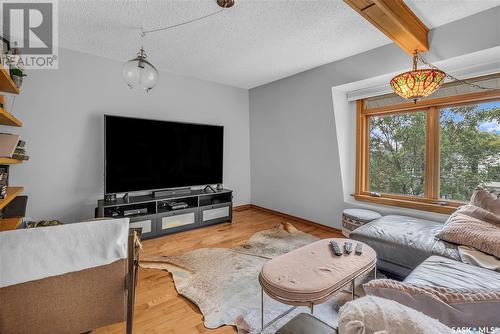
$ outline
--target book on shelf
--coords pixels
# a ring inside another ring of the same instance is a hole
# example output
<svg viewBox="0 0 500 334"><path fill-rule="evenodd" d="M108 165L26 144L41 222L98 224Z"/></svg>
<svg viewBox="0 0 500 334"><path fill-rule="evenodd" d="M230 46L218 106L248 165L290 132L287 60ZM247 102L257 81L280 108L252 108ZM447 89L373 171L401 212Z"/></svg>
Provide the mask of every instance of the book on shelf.
<svg viewBox="0 0 500 334"><path fill-rule="evenodd" d="M4 199L6 197L7 189L7 185L2 185L4 186L0 186L0 199Z"/></svg>
<svg viewBox="0 0 500 334"><path fill-rule="evenodd" d="M29 157L26 152L25 145L26 144L25 141L21 140L19 140L12 156L13 159L22 160L29 160Z"/></svg>
<svg viewBox="0 0 500 334"><path fill-rule="evenodd" d="M25 154L14 153L12 156L12 159L21 160L25 161L29 160L29 156Z"/></svg>
<svg viewBox="0 0 500 334"><path fill-rule="evenodd" d="M19 135L10 134L4 133L0 133L0 157L2 157L11 158L14 153L15 149L18 147L19 139Z"/></svg>
<svg viewBox="0 0 500 334"><path fill-rule="evenodd" d="M0 167L0 185L8 185L8 180L9 170L8 166L2 166L4 167Z"/></svg>

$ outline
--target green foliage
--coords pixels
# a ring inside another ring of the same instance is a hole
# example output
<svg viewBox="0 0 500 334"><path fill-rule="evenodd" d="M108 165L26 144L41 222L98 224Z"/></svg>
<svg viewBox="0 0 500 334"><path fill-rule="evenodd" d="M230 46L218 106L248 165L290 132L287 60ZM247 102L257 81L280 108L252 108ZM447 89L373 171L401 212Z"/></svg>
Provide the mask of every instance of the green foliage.
<svg viewBox="0 0 500 334"><path fill-rule="evenodd" d="M423 194L424 188L425 121L427 116L422 112L379 117L372 117L370 121L370 173L369 177L370 183L370 190L380 192L401 194L418 196Z"/></svg>
<svg viewBox="0 0 500 334"><path fill-rule="evenodd" d="M444 110L441 114L441 147L440 192L442 198L446 198L465 201L469 200L472 191L478 184L486 184L493 181L500 181L500 137L499 133L480 131L480 125L485 122L500 121L500 108L482 109L477 105L460 107Z"/></svg>
<svg viewBox="0 0 500 334"><path fill-rule="evenodd" d="M496 132L489 132L481 130L481 125L489 122L496 121L500 123L500 108L496 106L489 109L485 109L478 105L442 109L440 119L440 192L442 198L467 201L473 189L478 185L500 180L500 134ZM425 139L426 114L422 112L370 118L370 154L369 185L371 191L419 196L424 195Z"/></svg>

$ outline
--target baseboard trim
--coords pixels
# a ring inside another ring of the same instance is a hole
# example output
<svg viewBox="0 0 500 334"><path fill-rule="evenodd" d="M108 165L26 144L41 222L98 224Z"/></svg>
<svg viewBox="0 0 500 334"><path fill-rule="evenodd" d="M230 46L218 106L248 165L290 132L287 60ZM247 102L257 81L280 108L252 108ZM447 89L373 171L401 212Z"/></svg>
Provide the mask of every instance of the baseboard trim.
<svg viewBox="0 0 500 334"><path fill-rule="evenodd" d="M250 208L259 210L277 215L287 219L305 224L313 226L317 228L329 231L340 233L342 233L342 231L336 228L324 225L308 220L298 217L277 211L263 207L251 204L250 203Z"/></svg>
<svg viewBox="0 0 500 334"><path fill-rule="evenodd" d="M235 206L233 207L233 211L237 211L236 212L248 210L252 208L252 205L250 204L243 204L245 205L241 205Z"/></svg>

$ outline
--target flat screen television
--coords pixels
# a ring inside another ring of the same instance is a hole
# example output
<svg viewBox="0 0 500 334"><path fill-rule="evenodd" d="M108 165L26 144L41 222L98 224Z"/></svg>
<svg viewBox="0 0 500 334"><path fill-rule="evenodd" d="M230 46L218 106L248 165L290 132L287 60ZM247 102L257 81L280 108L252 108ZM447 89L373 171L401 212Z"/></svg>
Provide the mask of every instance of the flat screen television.
<svg viewBox="0 0 500 334"><path fill-rule="evenodd" d="M184 123L105 115L104 123L105 133L105 193L109 194L140 191L149 191L192 186L222 183L223 173L223 126Z"/></svg>

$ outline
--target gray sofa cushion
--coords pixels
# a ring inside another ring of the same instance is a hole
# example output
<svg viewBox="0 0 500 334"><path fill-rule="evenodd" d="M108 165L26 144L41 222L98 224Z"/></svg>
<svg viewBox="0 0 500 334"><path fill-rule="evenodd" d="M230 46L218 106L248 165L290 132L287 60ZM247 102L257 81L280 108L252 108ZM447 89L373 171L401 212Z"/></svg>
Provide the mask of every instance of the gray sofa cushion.
<svg viewBox="0 0 500 334"><path fill-rule="evenodd" d="M406 304L433 317L437 317L442 322L450 326L500 326L499 312L500 308L500 272L474 266L439 256L431 256L421 264L405 279L405 283L409 283L416 286L429 286L434 288L439 292L443 292L446 300L442 303L427 301L423 295L418 298L411 298L410 305Z"/></svg>
<svg viewBox="0 0 500 334"><path fill-rule="evenodd" d="M437 255L457 260L461 260L456 246L438 239L434 237L443 227L442 223L405 216L392 215L388 215L375 220L355 230L350 234L350 238L364 242L373 248L377 252L378 268L389 273L403 278L421 263L430 256Z"/></svg>
<svg viewBox="0 0 500 334"><path fill-rule="evenodd" d="M337 334L336 330L325 323L318 319L313 316L306 313L301 313L296 316L276 332L276 334Z"/></svg>
<svg viewBox="0 0 500 334"><path fill-rule="evenodd" d="M411 273L405 280L405 282L422 285L450 288L477 289L500 289L500 272L495 271L467 264L438 256L431 256L415 269Z"/></svg>

